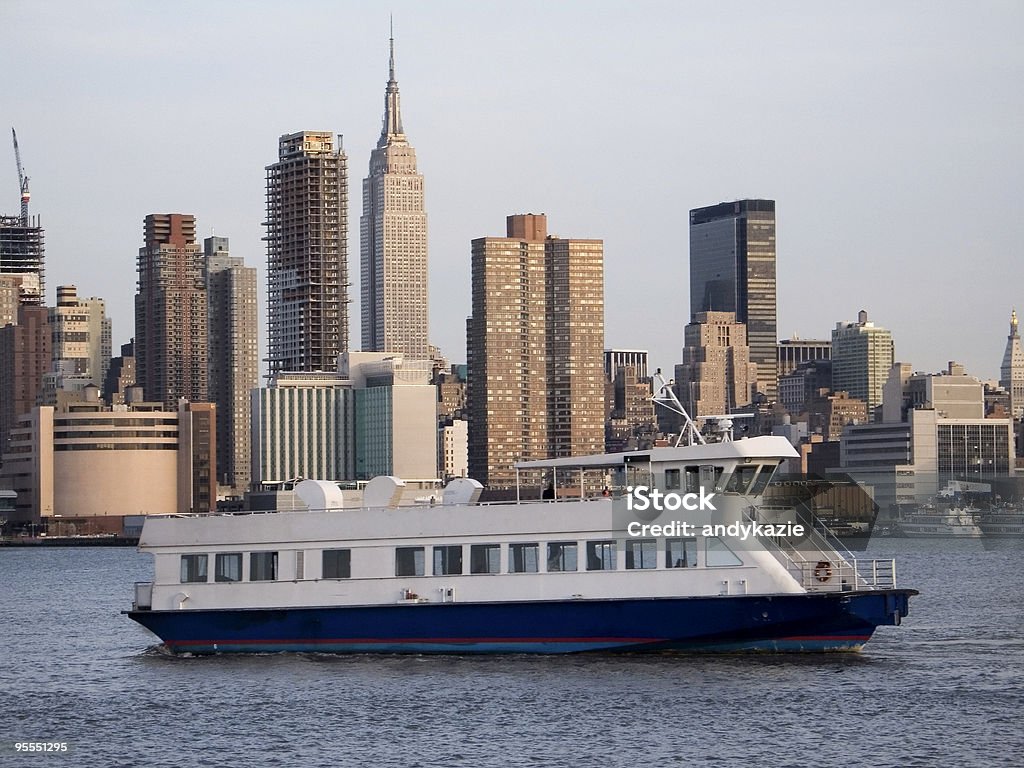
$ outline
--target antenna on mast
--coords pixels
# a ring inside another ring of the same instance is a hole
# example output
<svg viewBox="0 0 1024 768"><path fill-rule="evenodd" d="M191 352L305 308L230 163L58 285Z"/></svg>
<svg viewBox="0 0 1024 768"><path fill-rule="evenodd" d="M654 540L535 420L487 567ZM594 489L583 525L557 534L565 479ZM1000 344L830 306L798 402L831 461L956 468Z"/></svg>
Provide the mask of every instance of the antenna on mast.
<svg viewBox="0 0 1024 768"><path fill-rule="evenodd" d="M652 378L655 385L655 392L651 399L656 403L682 416L683 421L680 432L673 446L678 448L681 444L690 445L705 445L707 441L693 418L689 415L677 397L673 388L674 380L665 380L659 367ZM717 442L728 442L733 440L733 428L735 419L753 418L756 414L750 413L704 415L697 418L703 422L714 421L713 431L718 435Z"/></svg>
<svg viewBox="0 0 1024 768"><path fill-rule="evenodd" d="M676 440L674 447L678 447L686 438L686 445L702 445L707 443L695 423L680 402L673 389L674 380L665 380L659 367L653 376L654 390L652 401L682 416L683 421L679 435Z"/></svg>
<svg viewBox="0 0 1024 768"><path fill-rule="evenodd" d="M394 44L393 27L393 13L389 18L389 81L395 81L395 76Z"/></svg>

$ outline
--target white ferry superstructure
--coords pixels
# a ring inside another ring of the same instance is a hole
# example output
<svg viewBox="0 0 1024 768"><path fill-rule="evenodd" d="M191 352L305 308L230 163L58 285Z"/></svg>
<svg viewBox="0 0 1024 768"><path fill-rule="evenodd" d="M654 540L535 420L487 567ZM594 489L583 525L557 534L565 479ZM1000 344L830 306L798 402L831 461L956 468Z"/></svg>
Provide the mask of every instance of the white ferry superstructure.
<svg viewBox="0 0 1024 768"><path fill-rule="evenodd" d="M284 651L419 653L524 653L859 650L879 625L898 625L915 590L897 588L894 560L859 560L817 530L799 541L761 536L741 546L723 536L629 536L620 525L625 489L641 484L667 491L701 485L714 488L719 523L779 523L778 516L760 506L760 496L782 462L796 452L783 437L757 437L734 441L519 463L523 474L546 473L555 498L479 503L480 485L469 479L453 480L432 503L401 504L402 482L395 478L374 478L357 499L342 497L321 510L155 517L147 518L138 547L154 555L154 581L136 585L136 598L129 616L156 634L174 652L205 653Z"/></svg>

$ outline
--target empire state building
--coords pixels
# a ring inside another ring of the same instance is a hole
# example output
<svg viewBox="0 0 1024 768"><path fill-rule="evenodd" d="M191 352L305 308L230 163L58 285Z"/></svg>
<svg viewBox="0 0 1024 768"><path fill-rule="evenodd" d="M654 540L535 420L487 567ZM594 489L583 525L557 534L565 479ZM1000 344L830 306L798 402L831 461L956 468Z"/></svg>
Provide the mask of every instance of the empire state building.
<svg viewBox="0 0 1024 768"><path fill-rule="evenodd" d="M363 211L360 221L361 247L361 293L362 349L366 351L397 352L419 359L428 359L428 301L427 226L424 202L424 178L417 170L416 155L403 130L398 83L395 78L394 37L390 41L390 62L382 130L376 148L371 153L368 176L363 180Z"/></svg>

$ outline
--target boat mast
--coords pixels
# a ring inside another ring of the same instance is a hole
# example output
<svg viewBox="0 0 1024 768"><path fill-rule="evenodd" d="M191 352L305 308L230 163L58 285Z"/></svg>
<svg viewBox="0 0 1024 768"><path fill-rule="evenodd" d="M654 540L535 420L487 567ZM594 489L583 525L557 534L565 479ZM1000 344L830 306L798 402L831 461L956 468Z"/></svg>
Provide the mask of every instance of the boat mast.
<svg viewBox="0 0 1024 768"><path fill-rule="evenodd" d="M696 424L682 405L675 393L673 388L674 380L666 381L659 367L653 376L654 390L652 401L681 416L683 420L679 434L674 445L678 447L686 437L686 445L705 445L706 441L698 429Z"/></svg>
<svg viewBox="0 0 1024 768"><path fill-rule="evenodd" d="M656 403L682 416L683 422L679 435L673 447L679 447L686 435L686 445L702 445L707 443L696 422L686 411L673 390L674 380L665 380L659 367L654 375L655 393L651 399ZM733 438L734 419L745 418L753 418L755 414L751 413L737 413L735 414L720 414L700 416L701 421L714 421L719 442L730 442Z"/></svg>

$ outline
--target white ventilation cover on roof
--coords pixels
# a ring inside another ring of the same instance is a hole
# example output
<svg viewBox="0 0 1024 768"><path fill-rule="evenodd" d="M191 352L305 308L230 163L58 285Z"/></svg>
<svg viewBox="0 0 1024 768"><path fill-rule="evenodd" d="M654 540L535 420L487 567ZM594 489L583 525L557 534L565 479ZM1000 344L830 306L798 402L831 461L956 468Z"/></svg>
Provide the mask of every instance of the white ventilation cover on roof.
<svg viewBox="0 0 1024 768"><path fill-rule="evenodd" d="M368 482L363 491L363 506L368 508L379 507L395 507L399 505L405 484L400 478L392 476L378 476Z"/></svg>
<svg viewBox="0 0 1024 768"><path fill-rule="evenodd" d="M344 508L344 502L343 493L336 483L327 481L306 479L300 482L295 486L294 491L301 501L312 511L340 509Z"/></svg>
<svg viewBox="0 0 1024 768"><path fill-rule="evenodd" d="M483 489L482 483L470 478L456 478L449 482L443 490L443 505L461 505L472 504L478 501Z"/></svg>

